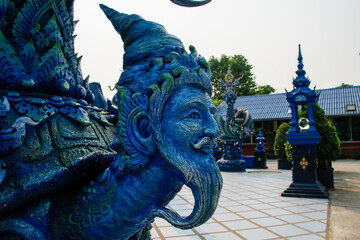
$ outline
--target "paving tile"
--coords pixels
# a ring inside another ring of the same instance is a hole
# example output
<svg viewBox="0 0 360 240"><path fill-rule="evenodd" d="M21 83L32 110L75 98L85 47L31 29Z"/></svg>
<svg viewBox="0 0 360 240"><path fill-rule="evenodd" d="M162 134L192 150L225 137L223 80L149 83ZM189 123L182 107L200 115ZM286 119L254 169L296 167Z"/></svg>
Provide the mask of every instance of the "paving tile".
<svg viewBox="0 0 360 240"><path fill-rule="evenodd" d="M312 222L301 223L295 224L295 225L307 230L311 232L322 232L326 231L326 224L320 222L316 222L314 221Z"/></svg>
<svg viewBox="0 0 360 240"><path fill-rule="evenodd" d="M297 223L302 222L311 221L311 219L306 217L294 214L290 214L292 215L286 215L278 216L279 219L280 217L280 219L289 223Z"/></svg>
<svg viewBox="0 0 360 240"><path fill-rule="evenodd" d="M176 228L171 226L172 227L159 227L159 229L164 237L166 238L170 237L183 236L191 235L195 235L195 233L191 230L184 230Z"/></svg>
<svg viewBox="0 0 360 240"><path fill-rule="evenodd" d="M301 236L293 237L288 238L288 240L323 240L326 238L313 234L308 234L310 235L305 235Z"/></svg>
<svg viewBox="0 0 360 240"><path fill-rule="evenodd" d="M265 209L261 211L269 215L274 216L287 215L292 213L288 211L280 208L277 208L273 209Z"/></svg>
<svg viewBox="0 0 360 240"><path fill-rule="evenodd" d="M327 219L327 211L317 211L319 212L314 212L304 213L300 214L306 217L308 217L315 220L322 220Z"/></svg>
<svg viewBox="0 0 360 240"><path fill-rule="evenodd" d="M268 194L273 194L273 192L268 190L267 188L263 188L261 191L262 194L266 196Z"/></svg>
<svg viewBox="0 0 360 240"><path fill-rule="evenodd" d="M292 236L301 235L309 233L309 232L302 229L293 225L291 225L287 224L287 225L272 227L267 228L271 231L276 233L283 237L288 237Z"/></svg>
<svg viewBox="0 0 360 240"><path fill-rule="evenodd" d="M239 234L243 237L250 240L255 240L272 239L278 237L278 236L265 229L259 228L256 229L242 230L236 232Z"/></svg>
<svg viewBox="0 0 360 240"><path fill-rule="evenodd" d="M293 207L287 207L283 209L285 209L292 212L296 213L300 213L311 212L313 211L313 209L303 206L295 206Z"/></svg>
<svg viewBox="0 0 360 240"><path fill-rule="evenodd" d="M262 202L269 203L273 203L281 201L281 199L277 198L269 197L267 196L266 198L258 199Z"/></svg>
<svg viewBox="0 0 360 240"><path fill-rule="evenodd" d="M306 207L311 208L318 211L325 210L329 209L328 208L328 204L323 203L319 203L317 204L312 204L306 205Z"/></svg>
<svg viewBox="0 0 360 240"><path fill-rule="evenodd" d="M238 202L234 201L230 201L226 202L219 202L218 206L219 205L223 207L237 206L240 204Z"/></svg>
<svg viewBox="0 0 360 240"><path fill-rule="evenodd" d="M222 213L229 213L230 211L222 207L218 206L216 209L215 213L219 214Z"/></svg>
<svg viewBox="0 0 360 240"><path fill-rule="evenodd" d="M184 230L176 229L164 220L159 218L155 218L154 227L151 231L152 235L152 239L157 240L163 239L194 240L203 239L210 240L214 239L218 240L257 239L286 239L299 240L303 239L310 240L325 239L326 235L327 211L328 199L322 199L292 198L281 197L281 193L288 187L291 182L291 171L279 171L282 173L276 174L223 173L224 184L218 207L211 219L206 223L192 230ZM171 202L168 207L173 209L182 215L189 215L192 210L194 199L191 191L188 187L184 187ZM160 235L156 230L161 231ZM160 238L161 234L164 238Z"/></svg>
<svg viewBox="0 0 360 240"><path fill-rule="evenodd" d="M192 196L184 196L184 198L188 203L193 204L194 204L194 200Z"/></svg>
<svg viewBox="0 0 360 240"><path fill-rule="evenodd" d="M175 210L180 210L189 209L193 209L193 205L187 203L183 204L175 204L175 205L171 203L172 204L169 204L170 207Z"/></svg>
<svg viewBox="0 0 360 240"><path fill-rule="evenodd" d="M256 204L249 206L257 210L270 209L276 208L275 207L269 204L263 203L261 204Z"/></svg>
<svg viewBox="0 0 360 240"><path fill-rule="evenodd" d="M299 199L299 203L301 203L301 205L306 205L317 204L322 203L317 200L319 199L315 199L301 198L297 198Z"/></svg>
<svg viewBox="0 0 360 240"><path fill-rule="evenodd" d="M252 205L257 204L261 204L262 202L252 199L248 199L250 200L244 200L240 201L241 203L241 204L249 206Z"/></svg>
<svg viewBox="0 0 360 240"><path fill-rule="evenodd" d="M232 199L236 197L239 197L241 194L230 192L228 193L224 193L224 197L225 196L228 198ZM236 191L239 191L239 189L236 189Z"/></svg>
<svg viewBox="0 0 360 240"><path fill-rule="evenodd" d="M170 205L188 204L188 202L187 201L183 199L178 197L178 198L173 199L170 203Z"/></svg>
<svg viewBox="0 0 360 240"><path fill-rule="evenodd" d="M201 235L207 240L234 240L243 239L241 238L235 234L231 232L227 232L225 233L221 233L207 234Z"/></svg>
<svg viewBox="0 0 360 240"><path fill-rule="evenodd" d="M274 193L270 194L266 194L266 196L271 197L280 197L282 192L287 188L285 187L283 188L282 189L277 191Z"/></svg>
<svg viewBox="0 0 360 240"><path fill-rule="evenodd" d="M205 234L209 233L213 233L224 232L228 231L225 227L218 223L215 222L213 223L204 224L194 229L200 233L205 233Z"/></svg>
<svg viewBox="0 0 360 240"><path fill-rule="evenodd" d="M173 226L165 220L161 218L155 218L155 220L156 226L161 227L162 227Z"/></svg>
<svg viewBox="0 0 360 240"><path fill-rule="evenodd" d="M252 223L247 220L235 220L237 221L223 222L221 223L223 224L229 228L233 230L241 230L245 229L258 228L258 226Z"/></svg>
<svg viewBox="0 0 360 240"><path fill-rule="evenodd" d="M185 236L169 237L165 238L168 240L168 239L175 240L200 240L201 238L195 235L193 236Z"/></svg>
<svg viewBox="0 0 360 240"><path fill-rule="evenodd" d="M254 222L259 225L263 227L266 227L280 225L287 224L287 223L283 221L273 217L265 217L267 218L263 218L251 219L252 222Z"/></svg>
<svg viewBox="0 0 360 240"><path fill-rule="evenodd" d="M229 198L222 195L219 200L219 204L221 202L229 202L233 201L233 200Z"/></svg>
<svg viewBox="0 0 360 240"><path fill-rule="evenodd" d="M154 227L150 230L152 239L160 238L160 235L159 237L158 233Z"/></svg>
<svg viewBox="0 0 360 240"><path fill-rule="evenodd" d="M284 201L278 201L280 202L275 202L271 203L272 206L284 208L285 207L291 207L295 206L294 203L292 203Z"/></svg>
<svg viewBox="0 0 360 240"><path fill-rule="evenodd" d="M188 216L192 213L192 209L179 209L175 211L181 216Z"/></svg>
<svg viewBox="0 0 360 240"><path fill-rule="evenodd" d="M234 201L249 200L249 198L245 196L241 195L236 195L238 196L231 196L230 198Z"/></svg>
<svg viewBox="0 0 360 240"><path fill-rule="evenodd" d="M249 219L252 218L258 218L267 217L269 216L261 212L257 211L248 211L246 212L240 212L238 213L241 217Z"/></svg>
<svg viewBox="0 0 360 240"><path fill-rule="evenodd" d="M238 206L233 206L227 207L227 209L233 212L238 212L247 211L251 211L252 209L250 207L242 205L236 205Z"/></svg>
<svg viewBox="0 0 360 240"><path fill-rule="evenodd" d="M254 193L249 193L251 194L246 194L246 196L252 199L255 199L260 200L268 197L262 194Z"/></svg>
<svg viewBox="0 0 360 240"><path fill-rule="evenodd" d="M241 219L242 218L237 215L233 213L226 213L224 214L215 214L214 213L213 218L221 222L224 221L229 221Z"/></svg>
<svg viewBox="0 0 360 240"><path fill-rule="evenodd" d="M216 222L213 218L210 218L205 224Z"/></svg>

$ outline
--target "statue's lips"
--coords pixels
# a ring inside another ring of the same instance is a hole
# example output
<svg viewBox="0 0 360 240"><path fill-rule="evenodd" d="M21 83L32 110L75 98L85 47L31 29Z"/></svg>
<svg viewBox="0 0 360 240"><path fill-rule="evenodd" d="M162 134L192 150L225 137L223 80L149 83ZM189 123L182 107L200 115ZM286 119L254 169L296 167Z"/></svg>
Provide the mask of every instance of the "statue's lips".
<svg viewBox="0 0 360 240"><path fill-rule="evenodd" d="M213 149L215 145L215 142L208 137L204 137L196 143L191 143L193 148L196 150L198 150L206 154L209 154L213 152Z"/></svg>

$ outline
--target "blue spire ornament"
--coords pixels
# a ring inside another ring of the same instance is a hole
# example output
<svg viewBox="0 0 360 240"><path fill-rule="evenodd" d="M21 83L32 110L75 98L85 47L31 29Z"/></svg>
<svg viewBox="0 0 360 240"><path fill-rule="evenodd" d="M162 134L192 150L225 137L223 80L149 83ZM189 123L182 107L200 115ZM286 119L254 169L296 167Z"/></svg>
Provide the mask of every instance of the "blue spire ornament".
<svg viewBox="0 0 360 240"><path fill-rule="evenodd" d="M294 89L290 92L286 92L286 98L291 109L292 118L290 124L290 129L285 139L293 146L293 167L292 171L293 175L293 182L282 194L282 196L295 197L322 198L328 198L328 191L317 181L316 170L316 146L321 138L315 127L316 124L314 114L314 104L318 101L319 93L309 88L310 83L309 79L305 76L306 72L303 68L304 66L302 60L301 48L299 43L298 68L296 72L297 76L293 81ZM304 118L298 120L298 108L305 105L308 105L308 119Z"/></svg>

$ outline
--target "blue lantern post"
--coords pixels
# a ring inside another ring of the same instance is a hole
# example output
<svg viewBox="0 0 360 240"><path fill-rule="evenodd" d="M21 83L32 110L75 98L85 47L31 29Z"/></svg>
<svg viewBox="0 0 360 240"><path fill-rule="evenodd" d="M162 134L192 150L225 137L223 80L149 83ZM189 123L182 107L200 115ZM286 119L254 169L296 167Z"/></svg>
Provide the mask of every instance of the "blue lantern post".
<svg viewBox="0 0 360 240"><path fill-rule="evenodd" d="M256 139L257 143L256 148L256 150L254 154L254 168L260 168L264 169L267 168L266 160L266 153L264 149L264 141L265 139L262 134L260 129L260 131Z"/></svg>
<svg viewBox="0 0 360 240"><path fill-rule="evenodd" d="M314 105L318 101L319 93L309 88L310 83L309 79L305 76L306 72L303 69L302 57L300 44L299 43L298 69L296 72L297 76L293 81L294 89L290 92L286 92L286 98L291 109L292 116L290 124L291 127L285 139L293 146L293 167L292 171L293 177L293 181L287 189L282 194L282 196L293 197L324 198L328 198L328 193L325 187L320 184L317 180L316 171L316 146L321 138L315 127ZM308 105L308 119L304 118L298 120L298 107Z"/></svg>

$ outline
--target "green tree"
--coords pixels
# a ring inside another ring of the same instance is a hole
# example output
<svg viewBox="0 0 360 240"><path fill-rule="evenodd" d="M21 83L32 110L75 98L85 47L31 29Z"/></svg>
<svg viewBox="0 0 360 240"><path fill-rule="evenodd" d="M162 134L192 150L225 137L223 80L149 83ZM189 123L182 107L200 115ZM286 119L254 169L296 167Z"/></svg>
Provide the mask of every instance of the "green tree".
<svg viewBox="0 0 360 240"><path fill-rule="evenodd" d="M336 87L337 88L346 87L350 87L354 85L343 83L342 84Z"/></svg>
<svg viewBox="0 0 360 240"><path fill-rule="evenodd" d="M259 95L266 94L270 94L275 92L275 90L272 86L268 85L262 85L264 86L259 86L257 87L255 92L257 92L254 94Z"/></svg>
<svg viewBox="0 0 360 240"><path fill-rule="evenodd" d="M335 126L333 126L330 120L326 117L323 109L317 104L315 104L314 111L316 126L317 131L318 131L322 138L316 148L316 154L318 162L318 168L323 169L329 169L332 165L332 161L336 160L341 153L340 141L337 134ZM308 106L304 106L303 110L299 109L299 118L305 117L308 118Z"/></svg>
<svg viewBox="0 0 360 240"><path fill-rule="evenodd" d="M287 134L290 129L290 124L286 122L283 122L279 127L276 133L274 143L274 152L276 156L280 159L286 159L287 157L285 149L285 143L287 142L285 138Z"/></svg>
<svg viewBox="0 0 360 240"><path fill-rule="evenodd" d="M235 80L241 77L240 85L234 89L237 95L237 96L241 96L254 95L256 91L256 84L253 75L251 71L252 69L252 65L250 65L245 57L241 55L227 56L224 53L219 59L212 56L208 61L212 72L212 77L211 81L214 89L214 93L213 98L218 99L222 99L225 89L221 88L219 83L216 79L223 80L228 71L228 67L230 67L232 75L233 75Z"/></svg>
<svg viewBox="0 0 360 240"><path fill-rule="evenodd" d="M215 105L222 101L225 89L221 88L219 82L215 79L224 80L225 76L228 72L228 67L230 67L232 75L234 76L234 80L241 77L239 86L234 89L238 97L239 96L243 96L265 94L269 94L275 92L275 89L269 85L257 86L254 75L251 71L253 67L244 56L240 55L228 56L224 54L219 59L211 56L208 62L210 66L212 74L212 78L211 80L214 90L213 100Z"/></svg>

